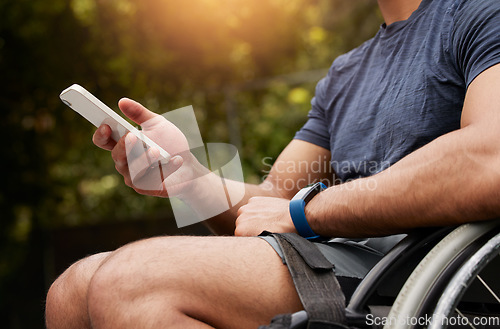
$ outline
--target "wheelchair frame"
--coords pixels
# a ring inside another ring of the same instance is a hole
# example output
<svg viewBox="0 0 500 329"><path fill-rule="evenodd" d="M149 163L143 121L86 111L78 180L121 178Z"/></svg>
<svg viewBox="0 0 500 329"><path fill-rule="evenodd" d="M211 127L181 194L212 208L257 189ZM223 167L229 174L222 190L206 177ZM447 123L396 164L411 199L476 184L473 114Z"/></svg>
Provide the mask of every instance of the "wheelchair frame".
<svg viewBox="0 0 500 329"><path fill-rule="evenodd" d="M411 233L388 252L386 256L372 268L356 289L346 309L348 325L357 328L411 329L428 327L432 329L445 328L449 324L439 320L450 318L467 289L482 270L498 256L500 248L500 220L493 220L465 224L455 228L427 229L419 229ZM307 314L303 311L294 314L292 318L292 329L306 329ZM493 299L499 308L494 310L500 322L500 298L493 293ZM410 319L430 319L430 322L410 321ZM366 319L386 319L377 323ZM464 327L480 328L472 325ZM486 327L489 328L500 328L500 326Z"/></svg>

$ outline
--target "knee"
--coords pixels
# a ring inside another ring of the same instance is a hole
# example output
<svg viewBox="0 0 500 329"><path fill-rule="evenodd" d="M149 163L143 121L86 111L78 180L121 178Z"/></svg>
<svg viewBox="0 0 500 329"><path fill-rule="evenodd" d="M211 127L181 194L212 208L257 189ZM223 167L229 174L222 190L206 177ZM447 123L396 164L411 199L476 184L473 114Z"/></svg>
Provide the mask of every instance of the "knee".
<svg viewBox="0 0 500 329"><path fill-rule="evenodd" d="M88 297L94 300L101 297L107 297L112 298L118 295L134 294L138 291L142 291L148 288L155 283L160 274L163 278L175 276L176 268L174 258L175 260L175 243L170 243L170 240L175 240L175 237L168 238L152 238L131 243L114 251L98 269L93 276L89 286L89 293Z"/></svg>
<svg viewBox="0 0 500 329"><path fill-rule="evenodd" d="M96 310L102 310L102 309L112 305L116 306L118 302L123 302L124 300L123 296L127 294L127 290L132 290L134 285L133 280L134 262L130 260L130 266L125 266L126 253L121 250L117 250L113 254L96 272L90 281L87 296L88 307L91 314Z"/></svg>
<svg viewBox="0 0 500 329"><path fill-rule="evenodd" d="M47 294L45 306L45 315L46 325L48 329L54 328L61 327L57 325L58 321L59 323L58 316L61 312L61 308L64 308L67 302L67 298L65 294L66 289L62 288L66 286L65 281L69 274L68 273L69 269L58 278L51 285Z"/></svg>
<svg viewBox="0 0 500 329"><path fill-rule="evenodd" d="M64 328L68 326L62 324L72 321L80 321L80 319L85 317L86 309L86 298L89 282L95 271L103 260L107 257L108 253L103 253L88 257L77 262L72 265L52 283L47 294L45 309L47 328Z"/></svg>
<svg viewBox="0 0 500 329"><path fill-rule="evenodd" d="M154 290L157 277L159 275L155 257L157 254L157 245L161 239L155 238L139 241L125 246L113 252L107 260L99 268L94 275L89 285L87 297L89 315L93 324L98 327L103 323L111 323L118 324L123 318L123 314L129 314L136 311L144 301L143 297L151 294ZM168 273L162 273L163 278L170 277ZM169 289L169 285L161 287L163 289ZM165 263L170 263L167 259Z"/></svg>

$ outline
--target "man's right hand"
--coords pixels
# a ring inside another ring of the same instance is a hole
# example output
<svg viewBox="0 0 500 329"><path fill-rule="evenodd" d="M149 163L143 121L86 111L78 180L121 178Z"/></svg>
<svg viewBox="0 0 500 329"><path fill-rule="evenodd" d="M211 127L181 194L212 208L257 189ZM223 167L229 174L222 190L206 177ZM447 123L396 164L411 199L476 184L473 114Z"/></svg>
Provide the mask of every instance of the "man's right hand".
<svg viewBox="0 0 500 329"><path fill-rule="evenodd" d="M146 150L140 141L134 135L129 133L116 142L111 137L111 128L107 125L101 125L93 135L93 141L96 146L110 151L117 170L124 178L125 183L141 194L165 197L181 195L191 188L191 184L196 175L194 173L194 164L196 160L190 152L188 143L184 135L177 127L160 115L150 111L140 104L132 100L124 98L119 101L119 108L131 120L142 127L142 133L154 141L172 156L168 162L160 157L159 150L153 148Z"/></svg>

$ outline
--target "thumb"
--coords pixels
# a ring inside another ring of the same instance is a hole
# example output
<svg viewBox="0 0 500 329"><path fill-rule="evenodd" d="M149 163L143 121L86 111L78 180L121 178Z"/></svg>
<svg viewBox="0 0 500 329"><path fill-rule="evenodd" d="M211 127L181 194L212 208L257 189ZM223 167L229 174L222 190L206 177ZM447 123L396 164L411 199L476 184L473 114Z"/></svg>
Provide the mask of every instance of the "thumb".
<svg viewBox="0 0 500 329"><path fill-rule="evenodd" d="M118 103L120 110L130 119L137 124L141 125L145 122L154 118L159 115L149 110L139 103L133 100L126 98L122 98Z"/></svg>

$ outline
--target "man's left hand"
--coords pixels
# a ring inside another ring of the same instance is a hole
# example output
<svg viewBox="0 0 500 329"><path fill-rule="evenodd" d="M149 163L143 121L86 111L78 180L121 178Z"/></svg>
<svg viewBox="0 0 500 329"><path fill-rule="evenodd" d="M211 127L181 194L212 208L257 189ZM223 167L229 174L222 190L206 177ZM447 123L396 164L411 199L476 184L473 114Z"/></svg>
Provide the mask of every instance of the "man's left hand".
<svg viewBox="0 0 500 329"><path fill-rule="evenodd" d="M296 232L296 230L290 216L289 209L289 200L283 198L267 197L252 197L247 204L239 208L236 223L235 236L256 236L265 231L280 233Z"/></svg>

